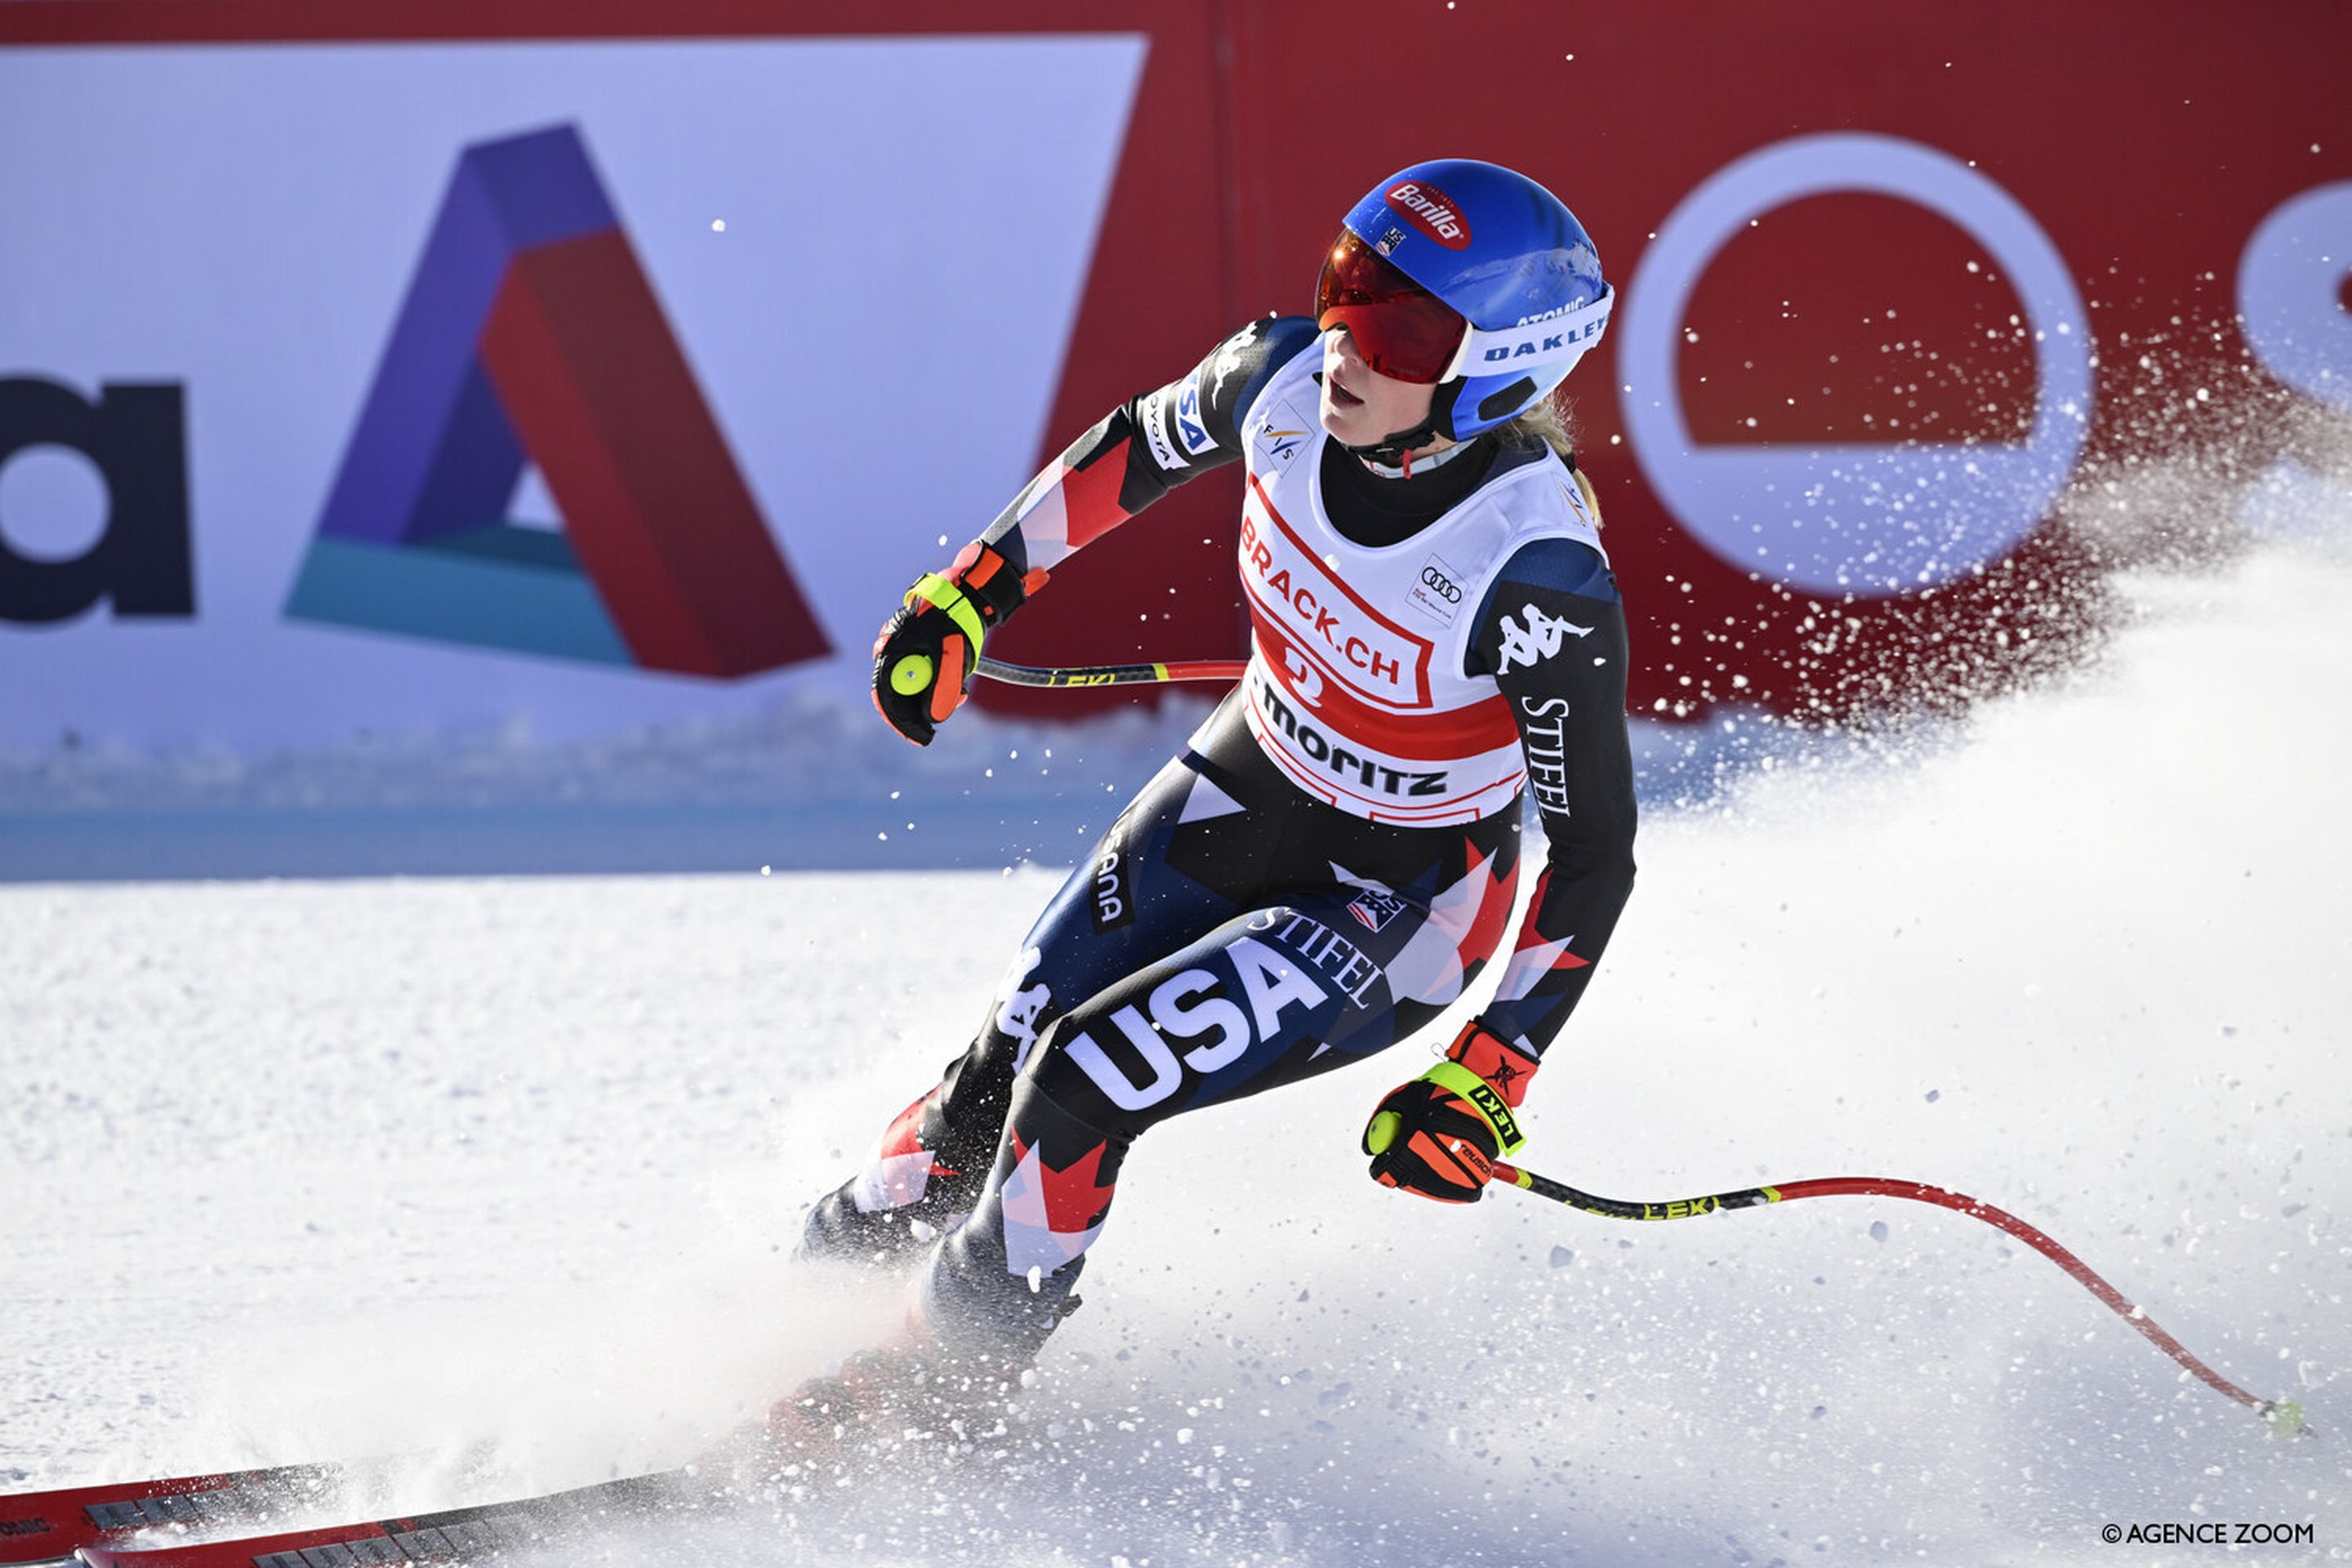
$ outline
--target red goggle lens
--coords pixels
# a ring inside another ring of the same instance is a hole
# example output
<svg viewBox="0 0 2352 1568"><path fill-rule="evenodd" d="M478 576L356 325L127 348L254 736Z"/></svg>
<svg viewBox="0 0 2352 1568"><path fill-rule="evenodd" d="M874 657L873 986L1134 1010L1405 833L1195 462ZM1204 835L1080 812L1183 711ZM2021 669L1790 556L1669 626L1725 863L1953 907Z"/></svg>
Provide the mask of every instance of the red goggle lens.
<svg viewBox="0 0 2352 1568"><path fill-rule="evenodd" d="M1465 318L1418 285L1351 231L1343 231L1328 252L1317 286L1315 310L1318 331L1344 325L1367 365L1378 374L1408 383L1433 384L1441 381L1466 331Z"/></svg>

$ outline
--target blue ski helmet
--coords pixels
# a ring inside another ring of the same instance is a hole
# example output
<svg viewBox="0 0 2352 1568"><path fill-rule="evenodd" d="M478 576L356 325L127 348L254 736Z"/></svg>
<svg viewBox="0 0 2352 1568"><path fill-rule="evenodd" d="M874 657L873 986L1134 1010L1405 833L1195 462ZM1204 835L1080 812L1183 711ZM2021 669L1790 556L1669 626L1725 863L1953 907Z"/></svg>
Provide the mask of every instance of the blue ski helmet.
<svg viewBox="0 0 2352 1568"><path fill-rule="evenodd" d="M1383 305L1377 284L1347 290L1337 275L1353 252L1372 267L1374 256L1464 319L1465 330L1437 374L1408 374L1404 379L1438 381L1427 429L1462 441L1511 419L1549 395L1603 331L1613 300L1591 238L1573 214L1542 184L1505 167L1474 160L1446 159L1413 163L1374 186L1347 215L1339 248L1327 264L1316 303L1318 326L1349 323L1369 304L1367 327Z"/></svg>

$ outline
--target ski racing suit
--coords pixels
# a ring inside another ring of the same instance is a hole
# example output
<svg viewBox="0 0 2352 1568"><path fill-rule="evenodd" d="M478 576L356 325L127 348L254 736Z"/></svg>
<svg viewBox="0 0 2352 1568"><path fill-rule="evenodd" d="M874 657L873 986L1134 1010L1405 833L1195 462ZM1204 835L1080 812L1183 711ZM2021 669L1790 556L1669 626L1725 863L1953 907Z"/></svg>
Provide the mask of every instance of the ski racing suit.
<svg viewBox="0 0 2352 1568"><path fill-rule="evenodd" d="M1246 465L1238 556L1254 635L1244 679L1120 816L1030 930L968 1048L889 1125L863 1172L816 1205L805 1226L808 1255L920 1265L920 1310L934 1334L1027 1357L1052 1330L1108 1215L1130 1143L1157 1121L1350 1064L1423 1026L1457 998L1501 944L1517 886L1523 791L1538 805L1549 859L1482 1026L1538 1061L1582 993L1632 889L1635 802L1623 714L1628 637L1589 484L1549 448L1488 434L1418 462L1410 477L1375 470L1324 434L1318 416L1320 336L1307 319L1265 318L1223 341L1189 376L1124 404L1045 468L982 536L1018 572L1049 567L1187 479L1235 459Z"/></svg>

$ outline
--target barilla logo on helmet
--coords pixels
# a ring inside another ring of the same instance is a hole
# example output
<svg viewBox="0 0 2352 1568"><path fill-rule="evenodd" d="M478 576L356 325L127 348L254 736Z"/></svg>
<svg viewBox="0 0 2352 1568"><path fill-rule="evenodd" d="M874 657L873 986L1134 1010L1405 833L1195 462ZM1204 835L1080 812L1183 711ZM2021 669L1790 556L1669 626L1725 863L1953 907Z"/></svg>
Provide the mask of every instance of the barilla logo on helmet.
<svg viewBox="0 0 2352 1568"><path fill-rule="evenodd" d="M1465 249L1472 240L1469 225L1456 205L1441 190L1419 181L1403 181L1385 192L1383 200L1427 236L1452 251Z"/></svg>

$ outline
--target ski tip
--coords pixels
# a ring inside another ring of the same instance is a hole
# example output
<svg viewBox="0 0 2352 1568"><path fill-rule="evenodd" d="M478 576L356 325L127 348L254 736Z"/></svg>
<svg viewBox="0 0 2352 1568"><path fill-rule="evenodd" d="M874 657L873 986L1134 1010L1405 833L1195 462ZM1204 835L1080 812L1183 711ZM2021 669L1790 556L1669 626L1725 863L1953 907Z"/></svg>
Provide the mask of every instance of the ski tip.
<svg viewBox="0 0 2352 1568"><path fill-rule="evenodd" d="M2273 1436L2283 1439L2292 1439L2306 1435L2308 1431L2303 1408L2299 1402L2289 1399L2268 1402L2263 1415L2271 1426Z"/></svg>

